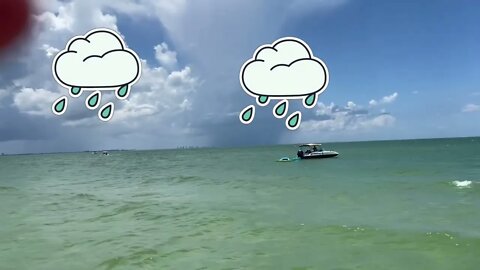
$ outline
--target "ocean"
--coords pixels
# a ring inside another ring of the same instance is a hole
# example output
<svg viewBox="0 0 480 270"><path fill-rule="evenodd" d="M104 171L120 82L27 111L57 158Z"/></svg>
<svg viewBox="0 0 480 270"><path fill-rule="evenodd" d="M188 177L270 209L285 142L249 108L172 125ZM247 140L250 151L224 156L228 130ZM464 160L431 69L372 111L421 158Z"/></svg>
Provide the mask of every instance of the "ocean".
<svg viewBox="0 0 480 270"><path fill-rule="evenodd" d="M275 162L283 156L295 157L297 148L293 145L222 149L199 149L110 152L109 156L82 153L0 156L0 270L43 269L86 269L329 269L334 270L361 269L480 270L480 138L455 139L441 139L323 144L325 149L338 151L340 156L330 159Z"/></svg>

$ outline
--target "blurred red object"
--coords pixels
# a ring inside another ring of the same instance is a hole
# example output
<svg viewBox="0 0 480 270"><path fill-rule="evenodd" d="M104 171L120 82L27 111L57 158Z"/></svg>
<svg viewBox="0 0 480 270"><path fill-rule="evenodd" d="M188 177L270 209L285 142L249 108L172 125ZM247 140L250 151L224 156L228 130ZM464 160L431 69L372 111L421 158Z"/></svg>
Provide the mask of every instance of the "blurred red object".
<svg viewBox="0 0 480 270"><path fill-rule="evenodd" d="M21 37L28 28L30 20L31 5L29 0L0 0L0 51L5 49L13 44L17 39Z"/></svg>

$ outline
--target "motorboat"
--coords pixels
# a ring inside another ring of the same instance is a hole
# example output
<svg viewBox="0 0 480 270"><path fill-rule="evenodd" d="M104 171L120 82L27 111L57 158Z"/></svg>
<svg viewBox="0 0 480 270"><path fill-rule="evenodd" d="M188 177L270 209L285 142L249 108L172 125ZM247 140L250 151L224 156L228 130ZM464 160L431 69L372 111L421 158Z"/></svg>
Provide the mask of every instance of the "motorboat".
<svg viewBox="0 0 480 270"><path fill-rule="evenodd" d="M303 159L311 159L324 158L328 158L335 157L339 155L339 153L335 151L325 150L324 151L321 144L301 144L303 145L299 145L299 149L297 153L298 158Z"/></svg>

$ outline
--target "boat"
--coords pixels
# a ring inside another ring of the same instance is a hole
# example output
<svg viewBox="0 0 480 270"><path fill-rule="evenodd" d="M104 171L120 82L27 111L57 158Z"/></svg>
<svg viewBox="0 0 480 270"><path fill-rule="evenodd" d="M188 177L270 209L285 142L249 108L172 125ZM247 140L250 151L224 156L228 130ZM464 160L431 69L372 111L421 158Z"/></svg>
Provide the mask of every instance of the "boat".
<svg viewBox="0 0 480 270"><path fill-rule="evenodd" d="M299 149L297 153L298 158L303 159L309 159L328 158L335 157L339 155L339 153L335 151L325 150L323 149L321 144L315 144L311 143L309 144L305 144L299 145Z"/></svg>

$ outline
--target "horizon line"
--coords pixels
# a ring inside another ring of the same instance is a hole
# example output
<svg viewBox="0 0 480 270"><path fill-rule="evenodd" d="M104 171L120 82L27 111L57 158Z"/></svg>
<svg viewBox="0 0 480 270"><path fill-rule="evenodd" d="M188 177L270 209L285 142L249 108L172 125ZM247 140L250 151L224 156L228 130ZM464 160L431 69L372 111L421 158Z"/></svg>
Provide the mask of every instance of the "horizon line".
<svg viewBox="0 0 480 270"><path fill-rule="evenodd" d="M294 143L288 143L266 144L252 144L237 146L179 146L168 148L157 148L133 149L135 148L127 149L111 149L89 150L67 151L38 152L16 153L8 153L0 152L0 156L8 156L31 155L37 155L60 154L70 154L77 153L111 151L111 152L118 151L150 151L173 150L181 150L204 149L226 149L245 148L268 147L276 146L297 145L303 144L306 142L296 142ZM421 137L415 138L393 139L359 140L330 141L326 141L321 144L348 143L376 142L401 141L426 140L445 139L456 139L479 138L480 134L476 136L469 136L447 137Z"/></svg>

